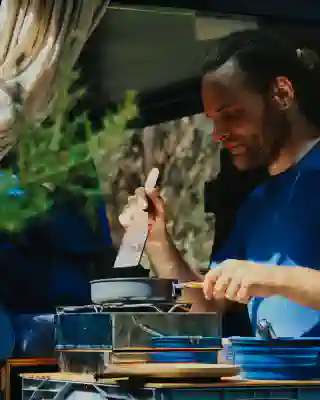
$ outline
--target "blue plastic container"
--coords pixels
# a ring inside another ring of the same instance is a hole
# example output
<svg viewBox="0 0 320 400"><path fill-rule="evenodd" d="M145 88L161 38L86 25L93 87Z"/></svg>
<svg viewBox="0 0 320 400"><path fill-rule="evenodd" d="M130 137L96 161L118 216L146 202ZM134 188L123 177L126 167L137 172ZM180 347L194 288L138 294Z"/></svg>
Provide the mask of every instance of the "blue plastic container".
<svg viewBox="0 0 320 400"><path fill-rule="evenodd" d="M320 350L320 338L283 338L268 340L264 340L257 338L230 338L231 346L233 357L233 363L240 366L242 370L242 376L248 379L266 380L270 379L275 380L303 380L320 378L320 360L319 356Z"/></svg>
<svg viewBox="0 0 320 400"><path fill-rule="evenodd" d="M218 352L222 347L221 338L211 337L166 336L168 337L156 337L152 338L152 348L159 350L151 354L151 359L153 362L166 363L217 363L218 356ZM173 351L176 349L180 351Z"/></svg>

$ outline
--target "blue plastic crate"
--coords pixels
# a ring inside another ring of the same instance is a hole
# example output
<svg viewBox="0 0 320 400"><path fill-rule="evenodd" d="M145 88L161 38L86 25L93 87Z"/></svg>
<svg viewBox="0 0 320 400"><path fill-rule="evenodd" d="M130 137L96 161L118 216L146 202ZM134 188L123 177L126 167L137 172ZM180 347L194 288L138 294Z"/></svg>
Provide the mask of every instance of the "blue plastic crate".
<svg viewBox="0 0 320 400"><path fill-rule="evenodd" d="M320 387L306 387L302 388L278 387L270 387L266 386L264 387L251 387L235 388L207 389L195 389L164 391L163 394L165 399L176 400L221 400L320 400Z"/></svg>

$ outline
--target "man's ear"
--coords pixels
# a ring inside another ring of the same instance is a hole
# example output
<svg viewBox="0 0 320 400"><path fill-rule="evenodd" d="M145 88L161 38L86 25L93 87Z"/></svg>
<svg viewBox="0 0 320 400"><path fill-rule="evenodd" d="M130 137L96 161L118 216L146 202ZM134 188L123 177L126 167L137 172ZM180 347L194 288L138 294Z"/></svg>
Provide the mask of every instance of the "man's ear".
<svg viewBox="0 0 320 400"><path fill-rule="evenodd" d="M281 76L276 78L274 84L272 88L272 97L276 104L279 109L283 111L287 110L292 104L294 100L294 95L295 95L293 87L291 82L288 78Z"/></svg>

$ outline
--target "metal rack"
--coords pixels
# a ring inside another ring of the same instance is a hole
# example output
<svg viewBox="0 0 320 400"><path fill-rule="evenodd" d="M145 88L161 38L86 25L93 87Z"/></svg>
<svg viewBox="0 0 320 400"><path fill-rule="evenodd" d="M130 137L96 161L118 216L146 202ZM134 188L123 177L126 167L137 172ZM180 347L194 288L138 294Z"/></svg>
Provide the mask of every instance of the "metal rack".
<svg viewBox="0 0 320 400"><path fill-rule="evenodd" d="M293 382L259 381L226 380L216 383L207 384L199 383L190 384L168 383L146 384L143 388L140 381L140 388L127 381L123 381L118 383L109 381L94 382L92 377L81 375L61 376L64 374L55 374L55 376L42 377L29 375L23 377L22 400L38 400L42 399L55 400L149 400L189 400L193 399L202 400L247 400L251 399L262 400L316 400L320 398L320 381Z"/></svg>

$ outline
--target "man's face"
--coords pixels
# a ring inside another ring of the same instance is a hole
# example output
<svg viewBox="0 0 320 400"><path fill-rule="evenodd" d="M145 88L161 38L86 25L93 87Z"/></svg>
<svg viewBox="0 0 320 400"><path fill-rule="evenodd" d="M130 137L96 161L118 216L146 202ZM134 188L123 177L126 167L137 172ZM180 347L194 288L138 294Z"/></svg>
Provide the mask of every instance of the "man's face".
<svg viewBox="0 0 320 400"><path fill-rule="evenodd" d="M278 108L278 103L274 101L271 95L266 97L254 92L244 80L244 74L237 69L231 60L214 72L205 75L202 82L202 95L204 110L208 118L213 120L214 126L213 136L216 140L224 143L225 147L229 149L236 167L241 170L245 170L268 165L278 157L280 151L287 139L290 131L285 114Z"/></svg>

